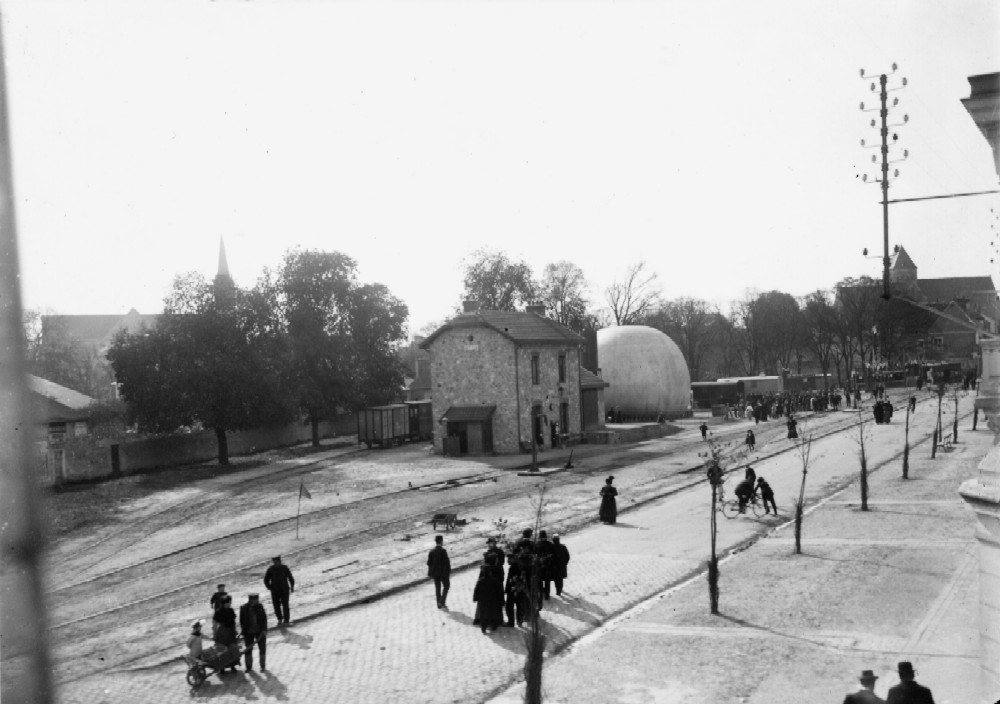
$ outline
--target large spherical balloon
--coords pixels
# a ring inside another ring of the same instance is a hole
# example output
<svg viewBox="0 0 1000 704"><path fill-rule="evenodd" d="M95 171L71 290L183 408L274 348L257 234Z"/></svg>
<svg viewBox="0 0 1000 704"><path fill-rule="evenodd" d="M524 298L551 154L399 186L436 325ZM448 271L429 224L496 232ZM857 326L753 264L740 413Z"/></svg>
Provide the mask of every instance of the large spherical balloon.
<svg viewBox="0 0 1000 704"><path fill-rule="evenodd" d="M605 406L610 410L618 407L624 416L653 419L660 414L669 417L683 416L690 408L690 374L682 353L675 343L664 333L646 326L620 326L600 330L597 334L599 364L602 378L611 385L605 391Z"/></svg>

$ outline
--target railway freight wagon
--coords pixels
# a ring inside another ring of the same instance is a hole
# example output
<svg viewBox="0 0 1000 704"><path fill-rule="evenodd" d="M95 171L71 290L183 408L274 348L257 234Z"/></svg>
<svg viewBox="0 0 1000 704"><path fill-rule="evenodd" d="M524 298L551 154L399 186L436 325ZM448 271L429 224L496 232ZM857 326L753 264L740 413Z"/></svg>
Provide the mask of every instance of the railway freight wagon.
<svg viewBox="0 0 1000 704"><path fill-rule="evenodd" d="M408 417L409 438L413 441L420 440L428 440L433 438L433 427L432 404L432 400L424 400L420 401L411 401L403 403L407 407Z"/></svg>
<svg viewBox="0 0 1000 704"><path fill-rule="evenodd" d="M370 449L375 443L385 448L395 443L401 443L410 437L409 412L407 405L403 404L388 405L368 408L357 412L358 443L366 443Z"/></svg>

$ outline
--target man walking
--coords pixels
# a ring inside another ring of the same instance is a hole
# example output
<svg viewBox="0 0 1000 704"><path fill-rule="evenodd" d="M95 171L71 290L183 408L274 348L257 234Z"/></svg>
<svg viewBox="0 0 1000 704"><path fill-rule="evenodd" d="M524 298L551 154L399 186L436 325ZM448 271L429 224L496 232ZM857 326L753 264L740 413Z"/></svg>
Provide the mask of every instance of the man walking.
<svg viewBox="0 0 1000 704"><path fill-rule="evenodd" d="M897 670L901 683L889 689L886 704L934 704L931 690L915 682L915 673L911 662L898 662Z"/></svg>
<svg viewBox="0 0 1000 704"><path fill-rule="evenodd" d="M570 554L567 547L561 543L560 535L555 535L552 540L553 550L553 567L552 578L557 596L561 596L563 589L563 582L567 575L567 566L570 559Z"/></svg>
<svg viewBox="0 0 1000 704"><path fill-rule="evenodd" d="M248 594L248 601L240 607L239 620L245 647L245 669L249 672L253 670L253 660L252 651L255 643L258 647L260 658L260 668L262 672L266 671L266 642L267 620L265 609L259 601L258 593Z"/></svg>
<svg viewBox="0 0 1000 704"><path fill-rule="evenodd" d="M548 538L547 531L539 531L539 538L536 548L536 561L539 571L539 576L541 583L541 596L546 600L550 600L551 590L551 585L554 569L554 545Z"/></svg>
<svg viewBox="0 0 1000 704"><path fill-rule="evenodd" d="M294 591L295 580L289 568L281 562L281 556L274 556L272 560L272 564L265 573L264 584L271 594L273 606L278 624L290 625L289 595Z"/></svg>
<svg viewBox="0 0 1000 704"><path fill-rule="evenodd" d="M774 515L778 514L774 498L774 493L768 482L761 476L757 481L757 486L761 496L765 511L765 513L769 513L772 508Z"/></svg>
<svg viewBox="0 0 1000 704"><path fill-rule="evenodd" d="M863 670L859 680L862 687L858 692L849 694L845 698L843 704L884 704L884 700L873 693L874 686L878 677L874 675L872 670Z"/></svg>
<svg viewBox="0 0 1000 704"><path fill-rule="evenodd" d="M447 609L446 601L450 587L450 575L451 569L450 562L447 552L443 546L443 536L437 535L435 539L435 546L429 553L427 561L428 571L428 576L434 580L438 609Z"/></svg>
<svg viewBox="0 0 1000 704"><path fill-rule="evenodd" d="M699 427L703 440L707 440L707 434L708 428L707 424L703 422Z"/></svg>

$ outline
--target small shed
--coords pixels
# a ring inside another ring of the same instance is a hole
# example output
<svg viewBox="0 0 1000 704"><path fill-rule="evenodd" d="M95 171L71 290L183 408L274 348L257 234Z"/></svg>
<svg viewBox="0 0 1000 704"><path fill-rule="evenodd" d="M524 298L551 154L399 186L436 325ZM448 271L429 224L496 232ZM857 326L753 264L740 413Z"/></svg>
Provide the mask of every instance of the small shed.
<svg viewBox="0 0 1000 704"><path fill-rule="evenodd" d="M446 429L444 444L444 455L474 454L489 454L493 452L492 418L496 409L496 405L454 405L449 408L439 421Z"/></svg>

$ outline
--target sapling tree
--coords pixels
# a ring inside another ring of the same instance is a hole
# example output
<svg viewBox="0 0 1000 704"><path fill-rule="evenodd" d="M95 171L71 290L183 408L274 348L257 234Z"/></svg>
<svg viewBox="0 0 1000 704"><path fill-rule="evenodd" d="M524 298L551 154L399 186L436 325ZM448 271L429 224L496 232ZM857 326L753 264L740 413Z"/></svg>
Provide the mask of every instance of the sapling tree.
<svg viewBox="0 0 1000 704"><path fill-rule="evenodd" d="M867 465L866 444L869 437L869 430L866 426L863 413L858 413L858 429L859 429L857 441L859 447L861 507L862 511L868 511L868 472Z"/></svg>
<svg viewBox="0 0 1000 704"><path fill-rule="evenodd" d="M909 463L909 451L910 449L908 440L910 416L911 414L911 406L908 402L906 408L904 443L903 462L902 473L903 479L908 479Z"/></svg>
<svg viewBox="0 0 1000 704"><path fill-rule="evenodd" d="M724 482L725 467L731 462L745 457L747 453L743 446L734 447L732 442L722 445L715 440L714 435L710 434L707 438L710 447L705 464L706 471L712 491L712 498L710 520L710 542L711 548L708 575L710 602L710 612L714 615L719 614L719 573L717 551L717 527L718 505L722 498L722 486Z"/></svg>
<svg viewBox="0 0 1000 704"><path fill-rule="evenodd" d="M957 384L953 389L954 414L952 434L953 432L952 443L958 443L958 419L959 415L958 411L959 399L959 390Z"/></svg>
<svg viewBox="0 0 1000 704"><path fill-rule="evenodd" d="M794 533L795 543L795 554L801 554L801 534L804 511L806 480L811 451L811 445L814 435L810 432L803 432L800 440L797 444L797 449L799 453L802 466L802 476L799 495L795 505Z"/></svg>
<svg viewBox="0 0 1000 704"><path fill-rule="evenodd" d="M541 484L535 506L533 535L535 542L530 555L519 556L527 562L528 590L528 628L524 635L526 654L524 669L526 686L523 700L525 704L543 704L542 684L542 676L544 652L546 640L540 619L542 592L541 586L542 571L548 567L542 563L545 557L537 552L538 538L542 525L542 518L546 503L546 486Z"/></svg>

